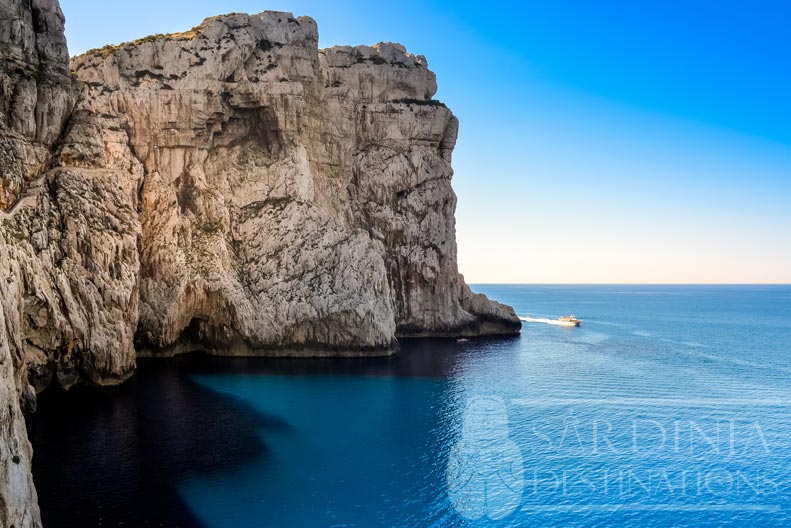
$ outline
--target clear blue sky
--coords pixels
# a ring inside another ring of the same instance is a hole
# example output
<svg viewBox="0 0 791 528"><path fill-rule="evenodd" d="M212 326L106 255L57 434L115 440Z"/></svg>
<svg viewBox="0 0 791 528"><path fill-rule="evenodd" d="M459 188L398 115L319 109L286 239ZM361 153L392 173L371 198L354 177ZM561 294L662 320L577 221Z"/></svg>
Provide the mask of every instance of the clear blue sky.
<svg viewBox="0 0 791 528"><path fill-rule="evenodd" d="M232 11L257 12L272 8L310 16L318 21L321 46L398 41L414 53L425 54L440 83L437 97L449 105L462 122L454 159L460 268L470 282L791 282L791 3L781 0L732 1L728 0L594 1L528 0L523 2L415 0L380 2L274 0L270 2L183 0L119 2L60 0L67 19L66 31L72 55L101 45L190 28L208 16Z"/></svg>

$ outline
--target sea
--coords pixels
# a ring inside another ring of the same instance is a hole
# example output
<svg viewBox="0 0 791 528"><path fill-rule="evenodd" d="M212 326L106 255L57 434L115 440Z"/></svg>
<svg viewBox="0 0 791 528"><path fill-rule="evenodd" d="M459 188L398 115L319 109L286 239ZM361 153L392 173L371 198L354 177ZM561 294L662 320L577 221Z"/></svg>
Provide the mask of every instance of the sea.
<svg viewBox="0 0 791 528"><path fill-rule="evenodd" d="M512 306L521 317L549 321L525 323L520 336L503 338L403 340L394 357L361 359L279 359L211 357L197 354L162 360L140 360L137 375L122 387L44 392L27 425L34 451L33 468L45 527L307 527L534 526L538 527L791 526L791 286L475 285L473 289ZM552 319L573 313L584 322L577 329L548 324Z"/></svg>

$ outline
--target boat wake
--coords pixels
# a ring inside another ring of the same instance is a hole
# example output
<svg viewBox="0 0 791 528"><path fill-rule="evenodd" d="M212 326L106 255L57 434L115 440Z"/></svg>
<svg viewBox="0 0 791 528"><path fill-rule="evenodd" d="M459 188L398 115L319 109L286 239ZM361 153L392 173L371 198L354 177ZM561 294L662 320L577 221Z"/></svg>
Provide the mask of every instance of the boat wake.
<svg viewBox="0 0 791 528"><path fill-rule="evenodd" d="M519 319L526 322L535 323L540 323L553 325L560 326L565 326L559 320L555 319L542 318L538 318L523 316L519 316Z"/></svg>

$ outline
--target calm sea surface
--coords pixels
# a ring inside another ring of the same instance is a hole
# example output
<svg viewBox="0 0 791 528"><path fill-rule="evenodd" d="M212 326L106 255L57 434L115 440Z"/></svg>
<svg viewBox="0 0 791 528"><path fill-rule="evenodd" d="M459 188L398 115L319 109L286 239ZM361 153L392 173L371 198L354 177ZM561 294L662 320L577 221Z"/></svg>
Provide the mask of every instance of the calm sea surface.
<svg viewBox="0 0 791 528"><path fill-rule="evenodd" d="M206 527L323 526L791 526L791 287L627 286L476 286L476 290L514 306L519 315L546 319L574 313L585 322L577 329L528 322L520 338L406 341L397 357L353 360L274 360L193 356L140 362L137 377L120 388L45 393L27 426L35 449L34 474L46 527L128 526Z"/></svg>

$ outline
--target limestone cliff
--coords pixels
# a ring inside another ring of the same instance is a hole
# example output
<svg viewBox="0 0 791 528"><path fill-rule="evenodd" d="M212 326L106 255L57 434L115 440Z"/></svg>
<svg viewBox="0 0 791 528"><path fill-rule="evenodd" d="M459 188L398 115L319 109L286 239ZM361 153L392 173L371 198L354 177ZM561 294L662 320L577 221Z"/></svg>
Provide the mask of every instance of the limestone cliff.
<svg viewBox="0 0 791 528"><path fill-rule="evenodd" d="M58 0L0 0L0 322L0 525L35 526L39 523L20 404L32 411L36 393L53 382L67 388L76 383L109 384L123 381L133 372L137 355L166 355L198 349L220 354L297 355L391 354L398 336L465 336L518 333L520 324L512 309L472 293L457 272L451 158L459 123L448 108L433 98L437 83L425 60L392 43L320 50L315 21L278 12L214 17L186 33L156 36L95 50L69 61Z"/></svg>
<svg viewBox="0 0 791 528"><path fill-rule="evenodd" d="M355 354L390 351L396 337L410 335L478 335L482 333L512 333L519 328L512 311L487 301L475 302L457 273L451 159L459 122L444 105L431 99L436 90L436 79L422 56L413 56L397 43L318 50L318 32L314 20L285 13L267 12L254 16L238 14L212 18L186 33L151 37L136 42L95 50L73 60L72 68L86 86L80 109L84 114L66 135L60 161L113 172L131 188L139 184L140 248L138 350L151 354L198 348L241 354Z"/></svg>
<svg viewBox="0 0 791 528"><path fill-rule="evenodd" d="M31 448L26 436L20 401L34 401L35 396L28 383L24 339L21 329L32 305L24 303L22 291L31 286L25 282L25 264L15 250L17 243L28 248L43 241L40 235L36 240L24 239L15 226L13 203L21 205L22 196L46 170L51 161L51 153L71 112L80 86L72 80L67 66L68 56L63 29L64 19L56 0L13 1L0 0L0 210L6 211L0 214L0 374L0 525L21 528L40 526L39 511L31 474ZM31 299L36 298L35 287L31 287ZM41 217L40 224L48 221Z"/></svg>

